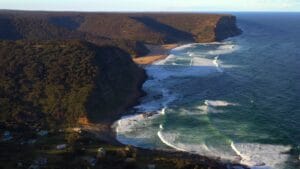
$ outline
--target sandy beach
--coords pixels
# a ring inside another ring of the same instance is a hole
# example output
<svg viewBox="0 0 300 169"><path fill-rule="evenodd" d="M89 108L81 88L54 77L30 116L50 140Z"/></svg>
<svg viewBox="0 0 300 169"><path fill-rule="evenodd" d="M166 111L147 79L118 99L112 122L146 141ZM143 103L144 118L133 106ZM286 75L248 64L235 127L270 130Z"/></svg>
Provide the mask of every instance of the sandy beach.
<svg viewBox="0 0 300 169"><path fill-rule="evenodd" d="M179 44L166 44L164 45L146 45L150 52L149 54L145 56L139 57L134 58L133 61L137 64L141 65L145 65L152 64L152 63L165 58L169 55L170 51L171 50L179 46Z"/></svg>

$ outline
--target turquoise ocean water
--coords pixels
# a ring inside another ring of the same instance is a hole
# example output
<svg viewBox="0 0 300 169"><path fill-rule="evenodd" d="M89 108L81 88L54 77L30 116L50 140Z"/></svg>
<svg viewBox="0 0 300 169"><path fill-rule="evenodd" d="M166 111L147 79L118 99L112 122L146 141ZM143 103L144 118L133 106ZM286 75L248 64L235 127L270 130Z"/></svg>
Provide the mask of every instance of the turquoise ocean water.
<svg viewBox="0 0 300 169"><path fill-rule="evenodd" d="M144 85L144 90L149 94L141 100L141 104L137 106L132 110L136 115L125 117L116 122L117 138L122 143L146 148L169 149L175 149L213 157L219 157L224 160L239 160L243 163L253 168L266 169L295 169L300 168L299 160L300 146L300 13L237 13L238 25L243 31L243 35L220 42L201 44L188 44L172 50L170 55L164 60L158 62L146 68L149 78Z"/></svg>

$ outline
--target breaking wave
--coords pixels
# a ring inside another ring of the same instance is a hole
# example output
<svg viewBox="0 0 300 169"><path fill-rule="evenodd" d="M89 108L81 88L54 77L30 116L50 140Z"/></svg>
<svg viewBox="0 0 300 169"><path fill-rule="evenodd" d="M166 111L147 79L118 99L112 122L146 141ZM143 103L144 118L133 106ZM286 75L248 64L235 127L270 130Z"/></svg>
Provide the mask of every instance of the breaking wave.
<svg viewBox="0 0 300 169"><path fill-rule="evenodd" d="M183 45L172 50L170 55L165 59L146 67L146 71L149 78L144 84L143 89L148 95L141 100L141 104L134 107L136 114L131 116L126 116L117 121L114 126L116 130L116 137L122 143L147 148L163 148L167 147L181 151L195 153L207 156L216 157L227 160L237 160L241 163L249 166L253 169L273 169L282 168L282 164L290 157L286 153L291 147L287 146L251 143L243 143L235 142L223 133L226 129L221 130L213 125L210 116L217 115L221 113L227 113L227 109L236 106L240 106L239 104L232 102L204 97L193 109L178 108L178 103L185 98L185 92L190 90L187 84L193 80L213 75L217 77L224 74L224 68L229 65L224 65L221 60L224 55L229 54L240 48L231 41L223 42ZM176 126L170 130L168 118L173 118L174 115L178 121L189 117L193 121L198 118L200 122L207 125L205 129L198 133L196 139L200 139L191 141L182 135L189 134L183 130L177 130Z"/></svg>
<svg viewBox="0 0 300 169"><path fill-rule="evenodd" d="M288 160L289 156L287 152L291 150L291 146L275 145L266 144L248 143L236 143L236 145L233 141L231 144L232 149L241 157L241 163L248 166L252 169L271 169L284 168L284 163Z"/></svg>

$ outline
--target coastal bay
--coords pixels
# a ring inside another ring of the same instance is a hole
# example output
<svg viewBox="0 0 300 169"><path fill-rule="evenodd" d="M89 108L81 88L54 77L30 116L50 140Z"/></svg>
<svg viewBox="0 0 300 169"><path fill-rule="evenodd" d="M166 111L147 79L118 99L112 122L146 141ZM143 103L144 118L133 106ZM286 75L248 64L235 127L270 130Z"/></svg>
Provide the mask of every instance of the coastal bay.
<svg viewBox="0 0 300 169"><path fill-rule="evenodd" d="M102 166L111 167L113 163L118 168L145 168L153 165L157 168L196 168L226 168L227 164L217 159L188 153L174 151L150 150L123 145L115 137L115 131L110 126L123 116L131 114L128 110L140 103L141 96L145 96L142 86L148 78L142 68L160 61L164 59L170 54L170 50L182 44L193 42L209 42L223 39L242 33L235 25L235 17L231 15L211 14L155 14L151 13L141 14L126 13L122 14L108 13L78 13L74 12L66 13L44 12L0 11L0 23L4 25L0 30L2 60L1 65L1 71L6 72L1 76L5 92L1 103L5 104L1 118L1 131L3 138L0 157L1 161L12 161L7 163L1 163L1 168L9 168L17 166L34 166L45 167L58 166L66 168L98 167ZM14 160L9 160L15 153L22 151ZM111 29L111 26L122 25L119 29ZM188 25L177 24L188 21ZM216 27L225 31L215 31ZM105 159L99 157L106 153ZM12 69L6 65L15 65ZM13 63L11 57L17 58ZM135 27L127 27L131 24ZM11 104L16 103L17 107ZM5 83L9 81L14 83Z"/></svg>

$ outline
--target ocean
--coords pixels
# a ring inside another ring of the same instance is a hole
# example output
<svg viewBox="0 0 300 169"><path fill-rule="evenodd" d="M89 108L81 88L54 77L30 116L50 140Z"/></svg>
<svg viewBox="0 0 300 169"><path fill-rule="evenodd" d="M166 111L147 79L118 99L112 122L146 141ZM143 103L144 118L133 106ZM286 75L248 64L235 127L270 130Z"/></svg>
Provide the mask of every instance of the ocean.
<svg viewBox="0 0 300 169"><path fill-rule="evenodd" d="M256 169L295 169L300 168L300 45L300 13L236 13L238 26L244 31L242 35L220 42L187 44L172 50L170 55L164 60L159 61L152 65L145 67L149 78L142 87L148 95L141 99L141 103L132 109L130 113L135 115L126 116L115 123L117 138L122 143L150 149L172 149L199 154L210 157L219 157L225 161L237 161Z"/></svg>

